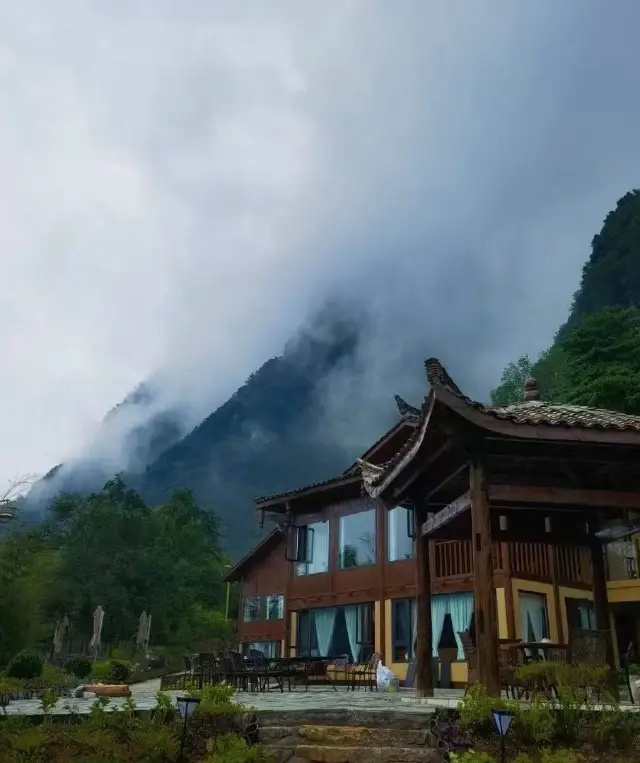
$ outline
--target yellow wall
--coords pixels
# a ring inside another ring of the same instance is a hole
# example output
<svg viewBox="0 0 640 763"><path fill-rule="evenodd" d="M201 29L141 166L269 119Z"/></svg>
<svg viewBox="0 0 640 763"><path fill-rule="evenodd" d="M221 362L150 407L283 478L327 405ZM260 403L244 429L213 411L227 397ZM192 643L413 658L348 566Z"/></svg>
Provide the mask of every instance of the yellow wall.
<svg viewBox="0 0 640 763"><path fill-rule="evenodd" d="M374 601L374 651L383 653L383 663L384 661L385 651L382 643L383 639L383 635L381 631L381 606L382 602L378 601ZM385 621L388 622L388 614Z"/></svg>
<svg viewBox="0 0 640 763"><path fill-rule="evenodd" d="M619 603L640 602L640 579L631 580L609 581L607 585L609 603Z"/></svg>
<svg viewBox="0 0 640 763"><path fill-rule="evenodd" d="M384 649L385 665L391 669L400 680L405 680L408 666L408 662L392 662L392 600L385 600L384 604L385 610L385 622ZM496 589L499 638L507 638L506 600L504 587ZM467 684L467 663L463 661L458 661L451 664L451 679L453 684ZM376 622L378 622L378 608L379 602L376 602Z"/></svg>
<svg viewBox="0 0 640 763"><path fill-rule="evenodd" d="M290 633L290 656L296 656L296 650L295 650L297 635L297 612L293 611L295 612L291 612Z"/></svg>

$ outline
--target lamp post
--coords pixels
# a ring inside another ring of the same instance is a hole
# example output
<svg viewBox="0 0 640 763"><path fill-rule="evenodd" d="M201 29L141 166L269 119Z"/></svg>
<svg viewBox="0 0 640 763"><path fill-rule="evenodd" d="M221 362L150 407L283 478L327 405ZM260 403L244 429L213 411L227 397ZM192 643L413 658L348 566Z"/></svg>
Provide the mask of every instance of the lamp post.
<svg viewBox="0 0 640 763"><path fill-rule="evenodd" d="M183 759L187 728L190 719L200 702L200 698L190 697L177 697L177 703L180 715L183 720L183 728L178 759L178 763L180 763Z"/></svg>
<svg viewBox="0 0 640 763"><path fill-rule="evenodd" d="M506 711L498 709L492 709L492 717L494 725L500 736L500 763L504 763L505 757L505 738L511 723L512 719L511 715Z"/></svg>

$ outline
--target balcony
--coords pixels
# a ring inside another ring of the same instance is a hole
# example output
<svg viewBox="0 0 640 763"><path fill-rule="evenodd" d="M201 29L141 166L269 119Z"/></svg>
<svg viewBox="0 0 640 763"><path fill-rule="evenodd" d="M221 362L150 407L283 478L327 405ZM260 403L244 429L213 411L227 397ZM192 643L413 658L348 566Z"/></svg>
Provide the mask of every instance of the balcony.
<svg viewBox="0 0 640 763"><path fill-rule="evenodd" d="M632 539L617 541L606 545L606 557L607 577L608 581L614 582L623 581L633 581L639 579L638 564L638 537L634 536Z"/></svg>

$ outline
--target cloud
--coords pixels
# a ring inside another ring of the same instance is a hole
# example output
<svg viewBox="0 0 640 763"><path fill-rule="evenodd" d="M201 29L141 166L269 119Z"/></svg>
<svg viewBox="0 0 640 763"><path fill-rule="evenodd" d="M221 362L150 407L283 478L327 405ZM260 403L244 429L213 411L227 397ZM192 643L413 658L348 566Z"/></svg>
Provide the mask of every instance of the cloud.
<svg viewBox="0 0 640 763"><path fill-rule="evenodd" d="M484 395L508 360L520 353L542 351L566 313L593 235L618 197L638 183L640 109L634 100L638 6L625 0L611 5L589 0L466 3L462 0L300 2L34 0L0 7L0 271L4 293L0 340L5 366L0 398L3 437L1 474L44 470L80 449L105 413L141 380L156 375L167 395L201 412L224 400L262 361L278 352L297 325L330 294L340 293L369 310L371 331L364 354L381 385L422 385L421 358L437 353L472 394Z"/></svg>

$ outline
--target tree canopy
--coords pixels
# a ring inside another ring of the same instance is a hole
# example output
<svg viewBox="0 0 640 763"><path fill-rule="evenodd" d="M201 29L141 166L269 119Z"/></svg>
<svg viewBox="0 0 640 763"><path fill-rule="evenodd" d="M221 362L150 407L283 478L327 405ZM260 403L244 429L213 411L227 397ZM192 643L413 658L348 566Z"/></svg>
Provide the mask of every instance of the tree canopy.
<svg viewBox="0 0 640 763"><path fill-rule="evenodd" d="M92 629L92 614L98 605L104 607L103 642L133 641L142 611L152 614L152 640L155 644L188 646L192 639L214 638L229 627L223 613L225 594L222 578L225 561L220 552L217 520L215 516L199 507L188 490L175 491L167 503L153 511L135 491L127 487L120 476L115 476L100 492L84 497L72 494L60 496L54 501L47 522L37 527L15 533L0 542L0 656L6 658L22 648L50 643L57 620L66 614L71 619L75 635L90 637Z"/></svg>

